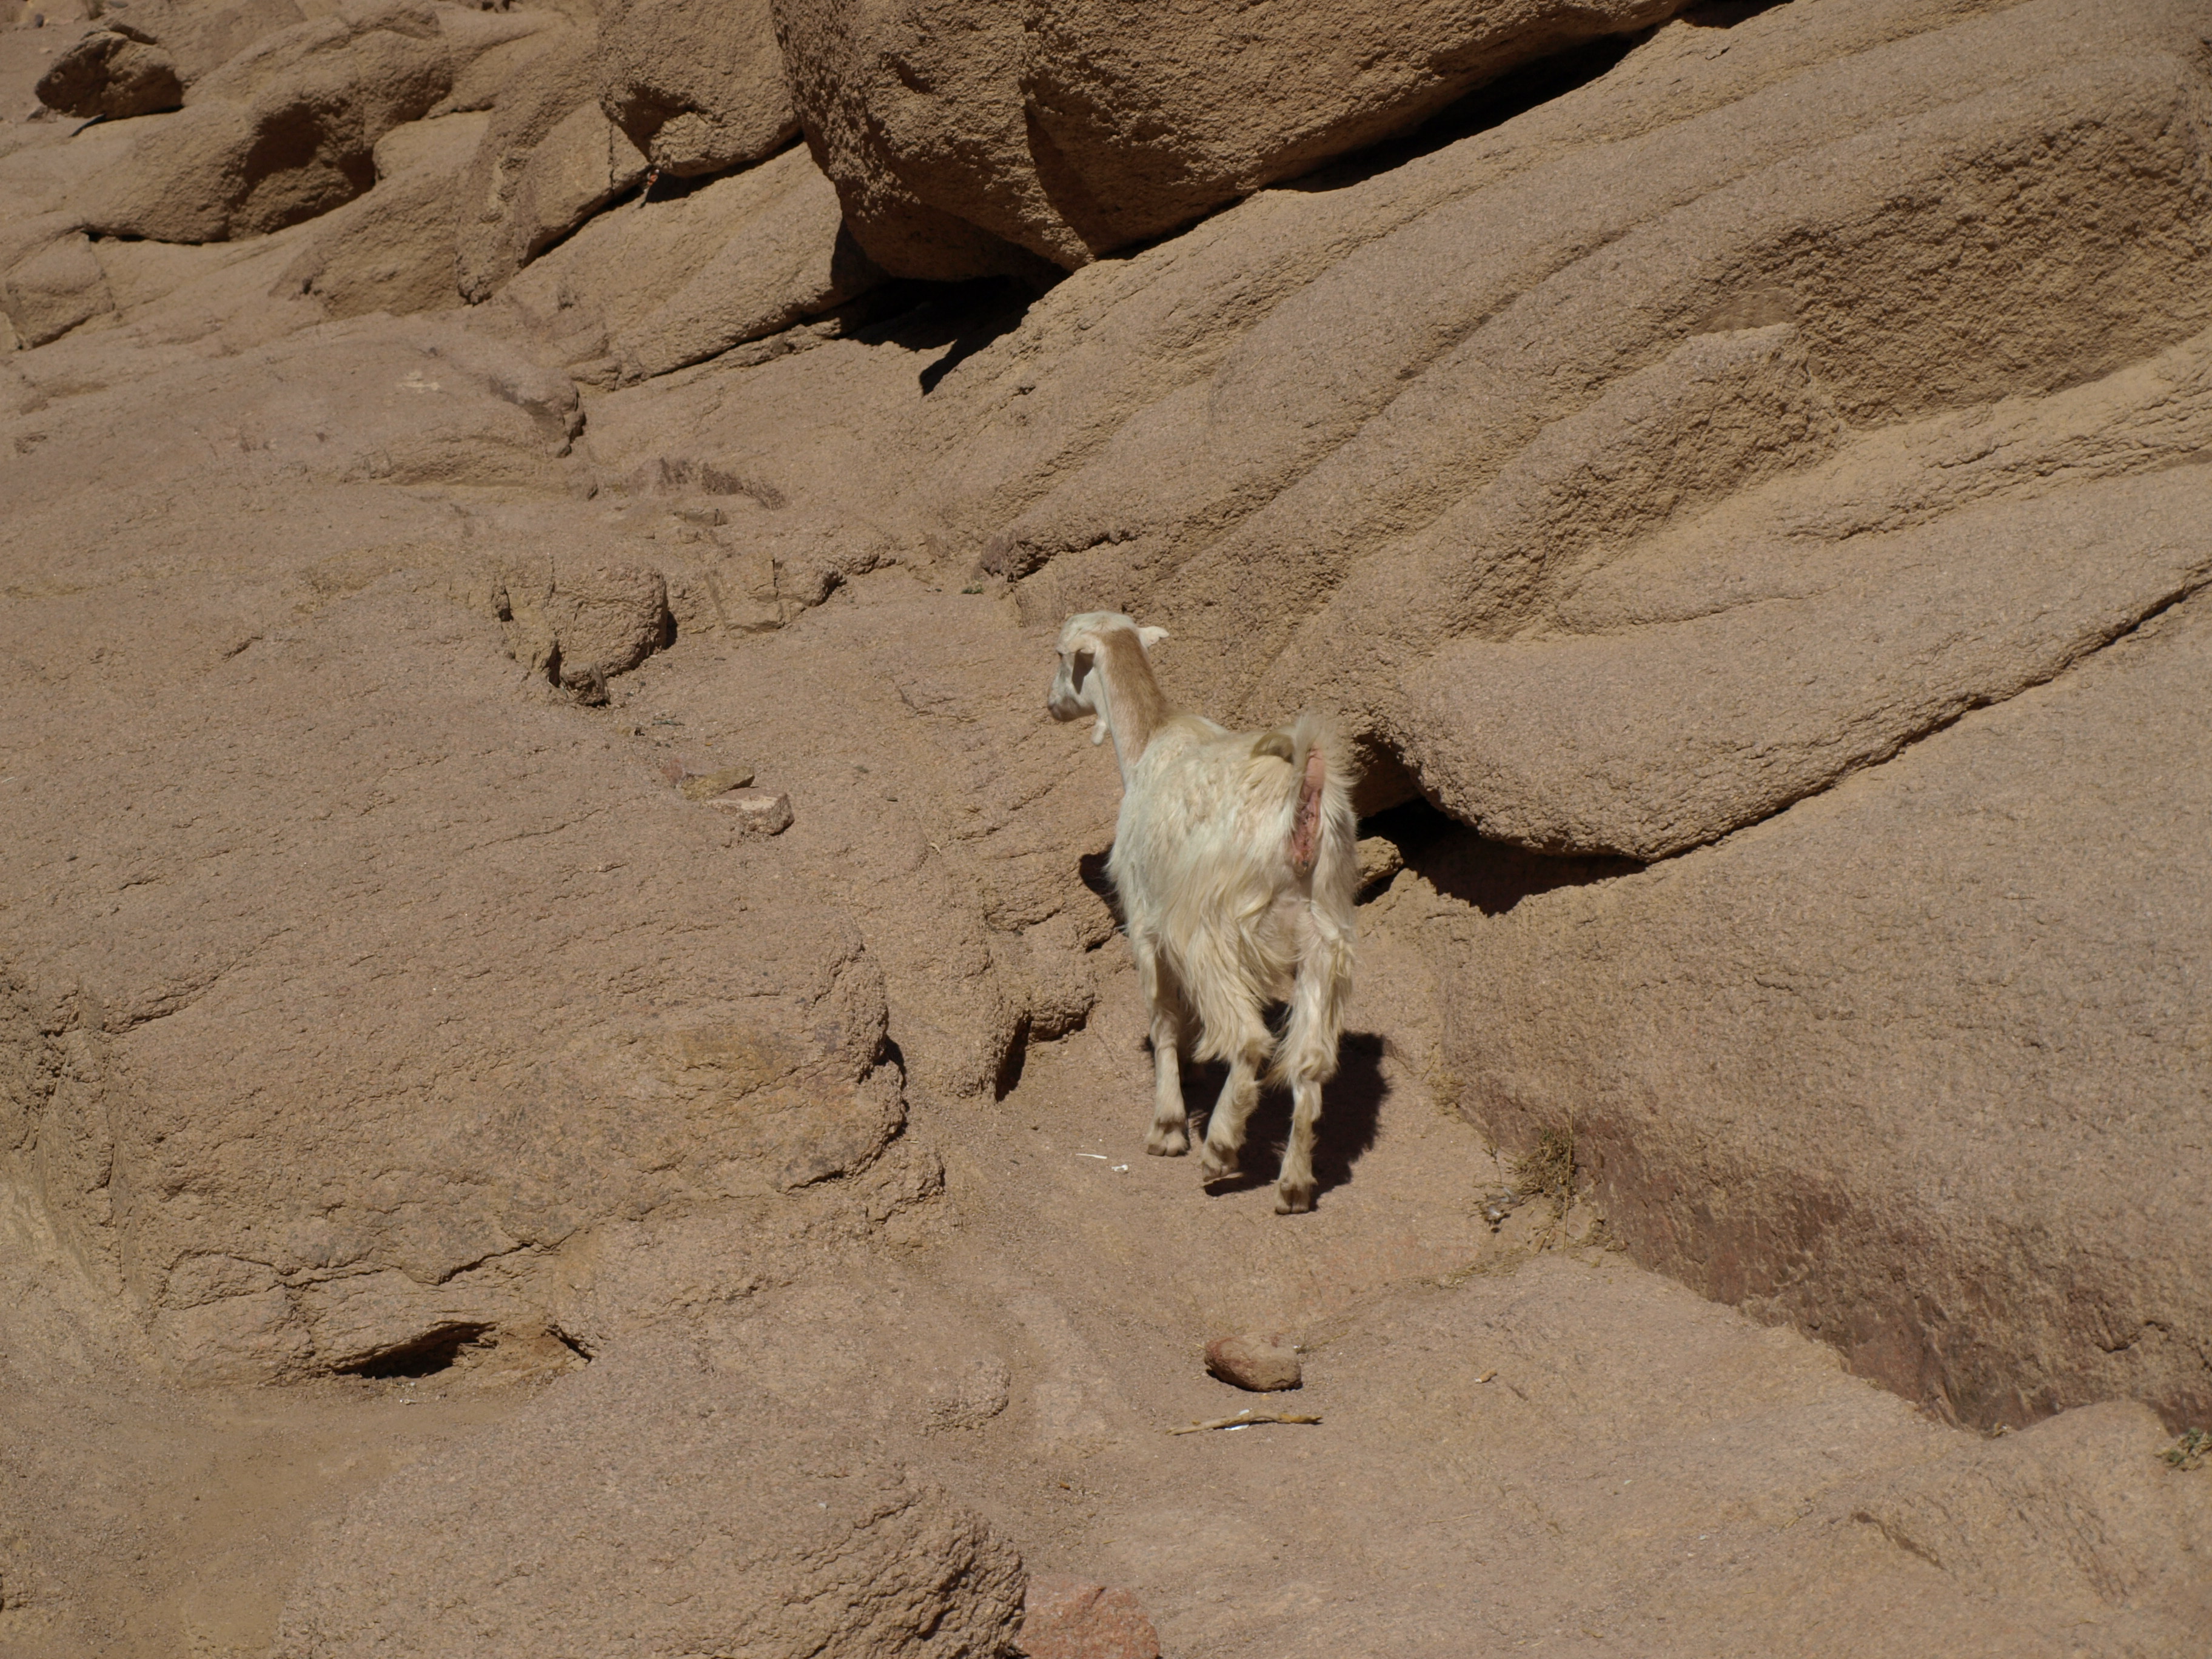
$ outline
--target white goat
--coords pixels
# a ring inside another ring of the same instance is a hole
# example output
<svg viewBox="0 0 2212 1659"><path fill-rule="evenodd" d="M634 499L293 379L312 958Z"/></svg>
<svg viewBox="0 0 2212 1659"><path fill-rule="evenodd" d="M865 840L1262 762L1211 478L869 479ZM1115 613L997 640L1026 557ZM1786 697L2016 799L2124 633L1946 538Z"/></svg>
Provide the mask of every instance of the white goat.
<svg viewBox="0 0 2212 1659"><path fill-rule="evenodd" d="M1289 729L1239 733L1168 707L1146 653L1166 635L1120 613L1089 612L1069 617L1061 632L1048 711L1060 721L1092 714L1094 743L1112 737L1124 787L1109 866L1150 1007L1157 1089L1147 1152L1181 1156L1190 1146L1178 1066L1186 1009L1198 1016L1197 1057L1227 1061L1231 1069L1206 1133L1200 1174L1209 1182L1234 1174L1263 1066L1293 1091L1293 1127L1278 1182L1278 1213L1305 1212L1314 1206L1312 1146L1323 1082L1334 1074L1343 1012L1351 988L1356 884L1355 827L1341 744L1322 717L1306 712ZM1289 1004L1288 1026L1279 1043L1263 1011L1274 1001Z"/></svg>

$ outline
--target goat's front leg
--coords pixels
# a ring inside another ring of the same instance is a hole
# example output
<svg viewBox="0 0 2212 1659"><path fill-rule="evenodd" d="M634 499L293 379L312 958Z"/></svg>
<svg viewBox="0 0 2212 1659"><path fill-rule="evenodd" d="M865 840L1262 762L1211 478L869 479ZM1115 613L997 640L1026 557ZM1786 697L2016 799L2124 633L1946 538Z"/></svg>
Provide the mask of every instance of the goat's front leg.
<svg viewBox="0 0 2212 1659"><path fill-rule="evenodd" d="M1150 1035L1155 1064L1155 1097L1152 1120L1145 1151L1152 1156L1182 1156L1189 1148L1188 1118L1181 1087L1180 1059L1182 1022L1179 991L1159 959L1158 948L1151 940L1132 937L1142 986L1150 1008Z"/></svg>

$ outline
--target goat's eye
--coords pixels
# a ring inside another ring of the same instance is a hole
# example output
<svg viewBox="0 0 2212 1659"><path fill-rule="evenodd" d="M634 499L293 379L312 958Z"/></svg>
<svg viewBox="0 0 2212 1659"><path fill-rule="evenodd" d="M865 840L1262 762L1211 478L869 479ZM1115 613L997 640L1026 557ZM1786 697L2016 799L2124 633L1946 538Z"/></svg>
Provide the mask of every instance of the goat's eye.
<svg viewBox="0 0 2212 1659"><path fill-rule="evenodd" d="M1071 680L1074 688L1079 690L1092 665L1093 657L1087 651L1076 653L1073 665Z"/></svg>

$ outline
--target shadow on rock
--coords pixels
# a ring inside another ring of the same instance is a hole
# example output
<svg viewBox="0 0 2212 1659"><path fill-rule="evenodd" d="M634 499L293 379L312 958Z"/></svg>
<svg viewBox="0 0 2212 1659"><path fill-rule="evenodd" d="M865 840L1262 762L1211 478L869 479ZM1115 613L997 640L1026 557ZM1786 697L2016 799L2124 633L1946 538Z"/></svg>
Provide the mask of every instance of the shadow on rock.
<svg viewBox="0 0 2212 1659"><path fill-rule="evenodd" d="M1390 809L1362 823L1363 836L1382 836L1398 847L1407 868L1427 880L1437 891L1493 917L1510 911L1524 898L1562 888L1583 886L1638 872L1646 866L1636 860L1620 857L1548 854L1486 838L1421 800Z"/></svg>
<svg viewBox="0 0 2212 1659"><path fill-rule="evenodd" d="M1322 1112L1316 1130L1314 1164L1318 1191L1324 1194L1352 1182L1355 1164L1375 1146L1380 1112L1391 1088L1382 1070L1383 1038L1375 1032L1346 1031L1341 1040L1338 1074L1324 1087ZM1291 1134L1291 1097L1285 1090L1266 1089L1249 1121L1237 1176L1207 1185L1208 1194L1219 1196L1273 1185ZM1194 1139L1203 1136L1212 1108L1227 1077L1227 1066L1220 1062L1188 1063L1182 1069L1186 1099L1206 1103L1204 1116L1193 1122Z"/></svg>

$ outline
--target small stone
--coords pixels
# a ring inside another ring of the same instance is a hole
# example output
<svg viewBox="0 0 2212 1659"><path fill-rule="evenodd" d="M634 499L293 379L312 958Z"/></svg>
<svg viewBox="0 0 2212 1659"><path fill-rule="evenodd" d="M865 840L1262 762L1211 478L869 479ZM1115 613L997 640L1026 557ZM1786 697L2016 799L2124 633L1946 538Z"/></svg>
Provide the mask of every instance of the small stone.
<svg viewBox="0 0 2212 1659"><path fill-rule="evenodd" d="M1389 881L1405 866L1400 848L1382 836L1360 839L1356 845L1358 889L1363 891Z"/></svg>
<svg viewBox="0 0 2212 1659"><path fill-rule="evenodd" d="M1264 1392L1295 1389L1302 1385L1302 1369L1296 1344L1285 1336L1253 1334L1218 1338L1206 1346L1206 1369L1217 1378L1249 1391Z"/></svg>
<svg viewBox="0 0 2212 1659"><path fill-rule="evenodd" d="M678 787L685 799L695 801L707 801L750 784L755 775L754 768L740 765L723 769L709 774L688 775L682 778Z"/></svg>
<svg viewBox="0 0 2212 1659"><path fill-rule="evenodd" d="M1030 1577L1025 1595L1024 1619L1017 1641L1017 1650L1027 1659L1161 1659L1157 1632L1132 1592L1060 1575Z"/></svg>
<svg viewBox="0 0 2212 1659"><path fill-rule="evenodd" d="M793 811L787 794L757 788L738 787L711 800L708 805L735 817L747 833L773 836L787 828L793 821Z"/></svg>

